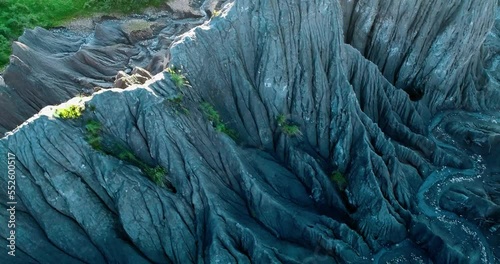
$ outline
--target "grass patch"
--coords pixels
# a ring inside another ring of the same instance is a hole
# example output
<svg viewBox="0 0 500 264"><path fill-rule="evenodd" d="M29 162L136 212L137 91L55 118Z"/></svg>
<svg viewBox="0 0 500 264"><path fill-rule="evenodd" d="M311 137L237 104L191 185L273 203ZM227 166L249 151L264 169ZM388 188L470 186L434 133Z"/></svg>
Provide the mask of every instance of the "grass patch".
<svg viewBox="0 0 500 264"><path fill-rule="evenodd" d="M277 118L278 127L280 127L281 131L287 135L290 136L298 136L302 134L300 130L299 126L296 125L288 121L284 115L283 114L279 114Z"/></svg>
<svg viewBox="0 0 500 264"><path fill-rule="evenodd" d="M87 141L92 148L99 151L102 151L102 141L101 132L102 126L100 122L96 120L88 120L85 126L86 130L86 137L85 137Z"/></svg>
<svg viewBox="0 0 500 264"><path fill-rule="evenodd" d="M224 133L230 137L234 140L238 139L237 138L237 133L233 130L227 127L225 123L222 120L219 114L214 108L213 106L206 102L205 102L201 104L201 108L203 112L208 119L212 124L216 131Z"/></svg>
<svg viewBox="0 0 500 264"><path fill-rule="evenodd" d="M132 164L137 167L140 168L143 173L151 180L156 184L161 187L165 187L164 180L166 175L166 171L163 167L159 166L152 167L142 161L138 158L128 149L120 145L116 144L115 148L118 152L117 154L113 155L115 153L108 153L110 154L122 160Z"/></svg>
<svg viewBox="0 0 500 264"><path fill-rule="evenodd" d="M76 119L80 117L81 117L83 110L85 109L84 106L80 105L73 104L68 106L64 108L59 108L55 110L54 115L55 117L63 119Z"/></svg>
<svg viewBox="0 0 500 264"><path fill-rule="evenodd" d="M177 88L181 88L189 84L189 83L186 78L181 72L182 71L173 67L170 67L165 70L170 74L170 77L173 82Z"/></svg>
<svg viewBox="0 0 500 264"><path fill-rule="evenodd" d="M211 18L218 17L223 13L219 10L213 10Z"/></svg>
<svg viewBox="0 0 500 264"><path fill-rule="evenodd" d="M335 183L339 188L339 189L343 191L346 187L347 185L347 181L344 175L342 174L338 171L335 171L331 173L330 177L331 181Z"/></svg>
<svg viewBox="0 0 500 264"><path fill-rule="evenodd" d="M165 187L164 179L167 174L166 170L163 167L159 166L152 167L142 161L138 158L128 149L117 143L113 144L112 148L107 147L103 144L102 129L102 125L99 121L95 120L88 120L85 126L86 134L85 138L91 147L96 150L115 157L119 159L129 163L141 169L141 171L160 187ZM173 186L169 186L169 187L173 189Z"/></svg>
<svg viewBox="0 0 500 264"><path fill-rule="evenodd" d="M81 17L90 16L95 13L111 13L109 12L127 14L135 12L139 12L150 6L159 6L166 1L162 0L43 0L0 0L0 69L8 63L11 52L11 43L19 37L26 28L33 28L37 26L48 28L59 26L75 17Z"/></svg>
<svg viewBox="0 0 500 264"><path fill-rule="evenodd" d="M148 167L142 168L143 172L154 182L159 186L164 187L165 185L163 181L163 180L166 175L167 174L165 169L164 168L160 166L155 166L157 167Z"/></svg>

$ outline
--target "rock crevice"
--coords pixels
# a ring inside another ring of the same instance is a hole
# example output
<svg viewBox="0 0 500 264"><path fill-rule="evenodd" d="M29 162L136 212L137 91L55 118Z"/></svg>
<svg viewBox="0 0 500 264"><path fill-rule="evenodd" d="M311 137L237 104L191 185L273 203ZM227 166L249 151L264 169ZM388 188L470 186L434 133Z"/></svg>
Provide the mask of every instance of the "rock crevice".
<svg viewBox="0 0 500 264"><path fill-rule="evenodd" d="M154 74L153 78L125 89L104 89L80 100L85 107L81 117L74 119L53 118L54 106L47 106L0 141L0 154L16 153L18 168L19 227L24 233L16 239L22 263L81 262L152 263L384 263L397 260L412 263L426 262L495 263L499 257L498 191L491 187L498 177L499 116L492 111L498 109L494 70L495 1L484 1L474 6L471 1L421 1L398 3L393 1L257 0L229 2L216 17L186 32L168 47L169 72L142 65ZM90 144L85 126L90 119L103 125L99 128L146 164L156 164L166 170L165 179L175 187L175 192L152 181L136 163L98 151ZM114 44L91 52L80 65L65 57L69 67L102 68L91 65L123 59L128 66L138 55L147 66L158 62L141 47L126 45L120 30L104 36ZM50 70L45 72L51 81L35 77L39 70L25 62L44 58L34 51L48 47L26 48L5 74L8 91L14 91L11 76L29 70L35 73L18 80L20 86L28 82L61 83L59 90L72 91L73 79ZM50 103L43 96L28 103L33 111ZM106 78L91 77L110 84L118 69L110 68ZM457 109L461 102L466 109L482 110L473 114ZM82 50L67 46L68 53L81 54ZM52 45L63 51L65 41ZM7 218L7 210L0 210L0 217ZM0 227L2 235L8 234L6 227ZM438 114L439 109L455 110ZM101 49L109 49L110 58ZM17 89L30 93L31 88Z"/></svg>

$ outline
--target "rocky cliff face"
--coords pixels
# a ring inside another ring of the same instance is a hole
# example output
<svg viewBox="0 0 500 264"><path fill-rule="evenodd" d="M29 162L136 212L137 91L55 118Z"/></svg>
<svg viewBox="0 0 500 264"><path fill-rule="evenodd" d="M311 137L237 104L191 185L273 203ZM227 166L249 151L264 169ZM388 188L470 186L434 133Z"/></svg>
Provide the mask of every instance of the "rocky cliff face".
<svg viewBox="0 0 500 264"><path fill-rule="evenodd" d="M41 28L26 31L13 46L13 53L10 64L2 75L6 82L0 82L0 134L10 131L41 110L44 106L62 103L77 95L88 95L100 89L112 88L116 79L120 79L119 70L130 74L136 66L143 68L154 74L161 72L168 62L167 54L171 43L179 35L209 19L207 12L214 9L225 1L206 0L203 4L197 3L186 4L193 1L176 0L171 2L171 8L175 13L164 11L154 14L136 15L119 20L112 17L100 19L95 18L93 22L87 22L82 25L70 25L71 30L64 28L48 31ZM89 24L95 23L95 30L88 32Z"/></svg>
<svg viewBox="0 0 500 264"><path fill-rule="evenodd" d="M405 90L415 102L420 100L433 111L455 108L463 108L474 110L499 107L499 94L496 83L497 79L487 73L492 61L497 55L495 48L498 38L493 27L497 10L495 1L407 1L376 1L363 0L359 1L341 1L344 12L344 40L362 53L365 58L376 64L384 77L396 87ZM487 67L482 66L489 63Z"/></svg>
<svg viewBox="0 0 500 264"><path fill-rule="evenodd" d="M497 54L496 1L357 1L239 0L229 3L210 20L186 32L172 43L157 44L157 57L141 44L135 44L120 30L99 27L91 40L73 38L62 39L41 29L27 34L16 47L13 62L4 75L6 85L1 107L12 110L0 120L7 131L46 105L73 97L79 91L74 87L101 86L102 90L69 103L86 107L76 119L55 118L56 107L48 106L0 141L0 155L16 154L17 168L17 263L108 263L374 263L497 263L500 256L500 196L498 182L500 178L500 122L496 66ZM156 74L150 81L124 89L109 89L117 71L139 65ZM6 200L7 178L1 178L2 200ZM176 30L167 22L170 36L187 31L186 27ZM2 224L0 231L5 238L10 230ZM2 203L1 219L10 216ZM32 108L14 106L18 99ZM166 62L175 70L161 71ZM4 253L1 262L14 260ZM39 38L50 38L43 46ZM159 33L151 28L151 36ZM5 162L0 169L7 172Z"/></svg>

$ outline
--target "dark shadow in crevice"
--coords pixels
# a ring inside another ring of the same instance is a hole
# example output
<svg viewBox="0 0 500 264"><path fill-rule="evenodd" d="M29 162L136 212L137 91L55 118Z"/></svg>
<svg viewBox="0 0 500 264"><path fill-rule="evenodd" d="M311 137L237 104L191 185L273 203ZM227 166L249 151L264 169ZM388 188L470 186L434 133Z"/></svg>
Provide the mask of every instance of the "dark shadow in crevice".
<svg viewBox="0 0 500 264"><path fill-rule="evenodd" d="M408 94L411 101L418 101L422 99L425 93L425 92L423 89L412 86L410 86L405 89L405 92Z"/></svg>

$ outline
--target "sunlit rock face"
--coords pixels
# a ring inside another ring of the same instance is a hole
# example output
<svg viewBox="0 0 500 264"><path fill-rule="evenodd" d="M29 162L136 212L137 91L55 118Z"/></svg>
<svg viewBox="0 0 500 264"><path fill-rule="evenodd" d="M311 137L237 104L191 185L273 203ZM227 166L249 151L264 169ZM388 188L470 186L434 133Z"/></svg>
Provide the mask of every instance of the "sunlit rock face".
<svg viewBox="0 0 500 264"><path fill-rule="evenodd" d="M169 6L175 13L164 11L154 14L135 15L121 19L111 17L95 18L93 23L97 23L93 31L85 30L88 25L77 26L70 24L69 28L61 28L49 31L42 28L28 29L13 45L13 54L0 82L0 136L13 129L48 105L59 104L75 96L91 94L97 90L112 88L118 72L123 71L130 73L138 66L154 74L161 72L169 61L167 55L170 46L177 36L211 18L208 13L222 4L224 0L191 1L177 0L170 2ZM183 4L183 9L176 8Z"/></svg>
<svg viewBox="0 0 500 264"><path fill-rule="evenodd" d="M86 107L76 119L54 118L55 106L48 106L0 141L0 154L15 153L17 170L17 259L21 263L218 263L498 263L500 255L500 152L500 124L497 55L496 1L362 1L236 0L225 5L222 11L157 51L168 50L166 57L141 57L141 64L131 63L124 54L124 65L140 66L157 74L145 83L124 89L102 89L89 97L72 99L71 103ZM26 102L38 102L41 91L25 84L32 81L52 87L70 87L74 79L58 73L65 71L108 83L113 82L75 69L76 65L98 69L92 61L111 63L114 59L101 52L88 51L94 59L75 64L71 58L55 70L43 71L20 61L42 59L44 55L33 50L50 50L36 42L36 30L27 49L17 51L19 61L9 67L4 77L10 90L15 82L27 93L16 96ZM164 168L160 179L153 177L148 168ZM103 45L111 54L128 45ZM1 177L2 198L6 198L7 179ZM59 51L70 45L61 40L53 44ZM43 99L33 111L52 103ZM0 257L1 263L12 261L6 253ZM29 113L12 111L22 120ZM3 203L2 220L10 216ZM9 230L2 225L0 233L7 238ZM109 68L109 76L115 76L120 69ZM161 71L167 61L172 70ZM6 163L0 163L0 170L7 171Z"/></svg>

